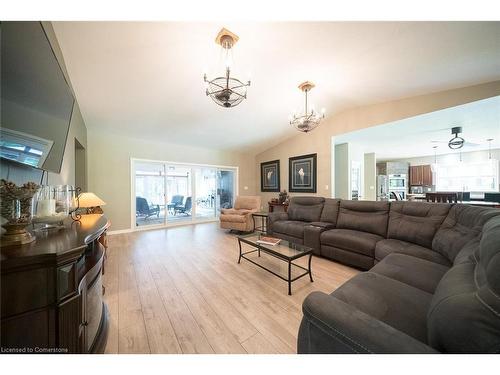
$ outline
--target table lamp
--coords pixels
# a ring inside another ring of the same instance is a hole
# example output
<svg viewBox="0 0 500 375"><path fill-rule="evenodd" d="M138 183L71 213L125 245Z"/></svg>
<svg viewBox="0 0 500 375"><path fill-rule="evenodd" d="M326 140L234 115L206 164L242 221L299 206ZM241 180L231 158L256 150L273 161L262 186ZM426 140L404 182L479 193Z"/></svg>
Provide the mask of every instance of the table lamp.
<svg viewBox="0 0 500 375"><path fill-rule="evenodd" d="M106 203L96 195L91 192L84 192L79 195L79 208L86 208L86 214L102 214L103 212L100 206L106 205Z"/></svg>

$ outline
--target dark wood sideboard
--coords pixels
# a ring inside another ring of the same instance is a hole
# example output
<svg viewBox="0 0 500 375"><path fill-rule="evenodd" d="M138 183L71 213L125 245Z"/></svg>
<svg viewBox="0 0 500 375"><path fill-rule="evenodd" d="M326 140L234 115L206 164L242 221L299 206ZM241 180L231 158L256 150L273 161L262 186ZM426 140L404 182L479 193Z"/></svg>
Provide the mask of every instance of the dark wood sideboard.
<svg viewBox="0 0 500 375"><path fill-rule="evenodd" d="M107 338L109 322L107 307L103 300L102 274L105 254L104 237L110 222L102 215L82 215L81 222L65 221L65 227L56 231L35 231L36 241L22 246L1 248L0 264L1 268L1 322L0 343L1 353L103 353Z"/></svg>

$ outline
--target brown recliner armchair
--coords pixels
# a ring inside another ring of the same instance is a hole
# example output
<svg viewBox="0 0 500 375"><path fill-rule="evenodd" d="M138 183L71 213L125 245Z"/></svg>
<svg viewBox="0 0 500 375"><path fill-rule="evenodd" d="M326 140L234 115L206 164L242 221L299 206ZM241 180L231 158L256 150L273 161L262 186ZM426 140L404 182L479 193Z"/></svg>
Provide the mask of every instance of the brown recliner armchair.
<svg viewBox="0 0 500 375"><path fill-rule="evenodd" d="M220 221L220 228L248 232L254 230L254 224L252 216L252 213L259 211L261 206L261 198L258 196L238 196L235 201L234 208L221 210Z"/></svg>

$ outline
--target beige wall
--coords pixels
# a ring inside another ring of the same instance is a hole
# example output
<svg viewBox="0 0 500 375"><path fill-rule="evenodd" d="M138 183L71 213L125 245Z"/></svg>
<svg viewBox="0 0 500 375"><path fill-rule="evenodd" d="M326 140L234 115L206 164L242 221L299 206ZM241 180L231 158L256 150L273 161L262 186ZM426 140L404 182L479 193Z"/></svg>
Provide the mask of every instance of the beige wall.
<svg viewBox="0 0 500 375"><path fill-rule="evenodd" d="M131 223L131 158L145 159L185 163L193 163L239 167L239 195L250 195L255 194L255 181L254 172L255 158L237 153L220 151L167 143L147 141L92 129L88 133L88 171L89 175L88 190L93 192L107 203L103 208L106 215L110 220L112 225L111 230L117 230L130 229Z"/></svg>
<svg viewBox="0 0 500 375"><path fill-rule="evenodd" d="M364 153L364 195L363 200L376 200L376 157L375 153Z"/></svg>
<svg viewBox="0 0 500 375"><path fill-rule="evenodd" d="M331 138L337 135L360 129L410 117L495 96L500 95L500 81L488 83L409 98L352 109L327 117L319 127L310 133L304 134L297 134L274 147L261 153L256 156L256 172L255 190L260 193L260 162L279 159L281 166L281 189L288 189L288 157L311 153L318 153L318 190L316 195L325 196L331 196L331 186L335 183L330 180L333 173ZM278 193L261 193L263 203Z"/></svg>
<svg viewBox="0 0 500 375"><path fill-rule="evenodd" d="M337 177L332 185L332 192L329 196L335 196L344 199L350 199L350 162L349 143L344 143L334 146L334 166L333 170L332 175L336 175Z"/></svg>

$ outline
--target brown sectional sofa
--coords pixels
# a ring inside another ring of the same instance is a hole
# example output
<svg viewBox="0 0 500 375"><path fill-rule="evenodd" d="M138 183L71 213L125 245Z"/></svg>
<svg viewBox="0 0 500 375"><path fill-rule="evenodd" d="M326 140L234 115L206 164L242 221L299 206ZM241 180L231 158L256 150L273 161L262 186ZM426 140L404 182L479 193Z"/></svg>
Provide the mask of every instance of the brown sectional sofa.
<svg viewBox="0 0 500 375"><path fill-rule="evenodd" d="M308 224L292 223L296 226L302 225L304 236L298 240L314 248L315 254L369 270L355 276L331 293L313 292L303 302L303 317L299 331L297 348L299 353L500 353L500 210L456 204L443 204L420 202L394 202L390 203L351 201L324 199L319 222L314 222L318 214L309 217L300 211L307 210L305 203L319 205L323 198L301 198L291 202L292 214L269 214L269 228L274 236L292 239L300 234L291 235L285 226L275 225L279 221L303 222Z"/></svg>

